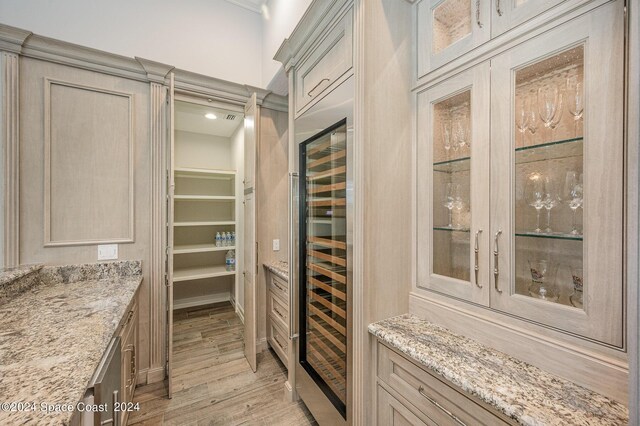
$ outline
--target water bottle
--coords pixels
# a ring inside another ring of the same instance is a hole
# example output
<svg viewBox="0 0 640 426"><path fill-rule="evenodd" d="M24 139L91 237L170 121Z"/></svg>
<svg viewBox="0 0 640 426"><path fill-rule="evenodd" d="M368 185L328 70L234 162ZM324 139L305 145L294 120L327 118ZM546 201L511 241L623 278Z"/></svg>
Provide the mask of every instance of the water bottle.
<svg viewBox="0 0 640 426"><path fill-rule="evenodd" d="M231 246L234 246L235 248L236 242L236 234L234 230L231 234Z"/></svg>
<svg viewBox="0 0 640 426"><path fill-rule="evenodd" d="M225 245L227 246L231 246L231 236L230 232L226 232L225 237Z"/></svg>
<svg viewBox="0 0 640 426"><path fill-rule="evenodd" d="M222 245L222 238L219 231L218 233L217 231L215 238L215 243L216 247L221 247Z"/></svg>
<svg viewBox="0 0 640 426"><path fill-rule="evenodd" d="M235 254L234 250L230 250L226 253L225 260L226 271L235 271Z"/></svg>

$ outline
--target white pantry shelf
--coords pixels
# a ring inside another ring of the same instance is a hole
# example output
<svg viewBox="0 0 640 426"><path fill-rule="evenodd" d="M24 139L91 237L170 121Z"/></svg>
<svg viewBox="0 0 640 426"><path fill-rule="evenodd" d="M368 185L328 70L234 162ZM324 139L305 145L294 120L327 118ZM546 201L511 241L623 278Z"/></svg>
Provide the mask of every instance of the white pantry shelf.
<svg viewBox="0 0 640 426"><path fill-rule="evenodd" d="M205 252L210 252L223 251L234 250L237 248L234 246L224 246L216 247L215 244L189 244L187 245L178 245L174 247L173 253L176 254L200 253Z"/></svg>
<svg viewBox="0 0 640 426"><path fill-rule="evenodd" d="M173 279L174 282L188 281L195 280L218 277L235 275L236 271L227 271L224 265L220 266L209 266L203 267L183 268L174 270Z"/></svg>

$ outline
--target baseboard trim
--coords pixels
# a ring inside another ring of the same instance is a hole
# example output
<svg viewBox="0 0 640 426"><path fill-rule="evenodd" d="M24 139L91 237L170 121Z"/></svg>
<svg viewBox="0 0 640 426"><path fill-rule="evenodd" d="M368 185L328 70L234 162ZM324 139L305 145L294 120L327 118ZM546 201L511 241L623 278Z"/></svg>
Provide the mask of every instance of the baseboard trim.
<svg viewBox="0 0 640 426"><path fill-rule="evenodd" d="M235 311L238 316L243 324L244 324L244 311L242 307L238 304L236 304L236 309Z"/></svg>
<svg viewBox="0 0 640 426"><path fill-rule="evenodd" d="M218 293L220 294L202 296L178 300L174 300L174 310L188 308L197 306L230 301L230 292Z"/></svg>
<svg viewBox="0 0 640 426"><path fill-rule="evenodd" d="M154 383L159 382L165 379L165 369L162 367L159 368L149 369L147 373L147 384L151 384Z"/></svg>
<svg viewBox="0 0 640 426"><path fill-rule="evenodd" d="M148 369L145 369L138 371L137 376L136 386L140 386L145 385L148 383Z"/></svg>

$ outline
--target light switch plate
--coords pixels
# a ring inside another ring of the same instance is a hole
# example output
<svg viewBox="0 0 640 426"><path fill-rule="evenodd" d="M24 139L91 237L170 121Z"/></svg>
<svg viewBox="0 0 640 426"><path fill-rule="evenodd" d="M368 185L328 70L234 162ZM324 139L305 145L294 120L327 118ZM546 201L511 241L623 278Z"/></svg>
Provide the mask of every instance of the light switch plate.
<svg viewBox="0 0 640 426"><path fill-rule="evenodd" d="M98 260L114 260L118 259L118 244L108 244L106 245L98 245Z"/></svg>
<svg viewBox="0 0 640 426"><path fill-rule="evenodd" d="M280 240L278 239L274 239L272 243L272 247L273 251L279 251L280 249Z"/></svg>

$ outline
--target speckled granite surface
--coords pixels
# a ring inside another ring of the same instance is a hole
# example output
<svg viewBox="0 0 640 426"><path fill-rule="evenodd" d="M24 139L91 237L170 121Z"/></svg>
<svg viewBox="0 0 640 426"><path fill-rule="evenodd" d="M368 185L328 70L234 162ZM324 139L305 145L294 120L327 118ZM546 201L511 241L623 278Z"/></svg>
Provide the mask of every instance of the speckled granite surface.
<svg viewBox="0 0 640 426"><path fill-rule="evenodd" d="M278 276L288 281L289 279L289 266L288 262L282 261L272 262L264 263L265 267Z"/></svg>
<svg viewBox="0 0 640 426"><path fill-rule="evenodd" d="M492 405L509 417L524 425L623 425L628 423L628 409L621 404L493 349L412 315L406 314L369 325L369 331L380 340L430 369L458 387Z"/></svg>
<svg viewBox="0 0 640 426"><path fill-rule="evenodd" d="M43 284L20 295L0 307L0 402L30 402L56 404L75 404L81 400L88 384L107 346L142 280L140 262L114 262L107 266L103 264L56 267L46 267L41 271ZM10 412L0 411L0 424L70 424L72 413L66 412L48 413L39 411Z"/></svg>
<svg viewBox="0 0 640 426"><path fill-rule="evenodd" d="M7 268L0 270L0 305L1 305L11 300L26 291L40 284L40 276L38 272L42 269L42 265L27 265L13 268Z"/></svg>

